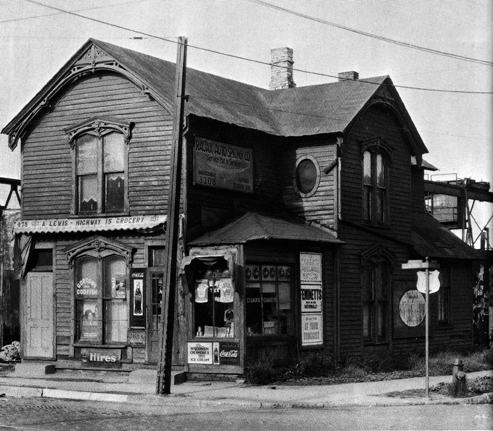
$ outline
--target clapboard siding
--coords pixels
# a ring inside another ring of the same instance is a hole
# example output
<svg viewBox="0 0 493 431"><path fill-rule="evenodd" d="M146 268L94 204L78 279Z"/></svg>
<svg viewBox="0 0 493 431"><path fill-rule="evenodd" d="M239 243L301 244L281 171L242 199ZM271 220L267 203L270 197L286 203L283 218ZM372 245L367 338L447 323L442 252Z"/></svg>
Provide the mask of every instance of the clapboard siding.
<svg viewBox="0 0 493 431"><path fill-rule="evenodd" d="M64 130L92 117L108 117L135 124L129 146L128 157L128 193L130 214L154 214L166 212L166 198L172 127L172 118L163 108L140 92L138 88L126 79L112 74L96 74L78 82L60 96L50 111L37 120L36 127L31 130L23 146L23 217L27 219L69 216L72 199L72 179L73 171L71 151Z"/></svg>
<svg viewBox="0 0 493 431"><path fill-rule="evenodd" d="M334 228L336 224L334 219L335 211L336 179L337 171L336 167L327 174L323 170L337 159L337 148L335 140L327 138L305 140L297 145L283 158L282 163L283 184L282 197L284 204L299 216L304 218L308 221ZM317 189L314 194L308 197L303 197L298 194L293 186L296 162L298 159L307 156L312 157L316 162L320 171L319 177L320 181Z"/></svg>

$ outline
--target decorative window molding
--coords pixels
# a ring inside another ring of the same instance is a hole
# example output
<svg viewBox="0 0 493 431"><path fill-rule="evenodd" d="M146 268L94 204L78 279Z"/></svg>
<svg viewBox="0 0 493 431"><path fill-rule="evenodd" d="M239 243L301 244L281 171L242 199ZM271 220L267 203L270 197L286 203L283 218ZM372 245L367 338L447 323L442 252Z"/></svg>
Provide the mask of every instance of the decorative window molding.
<svg viewBox="0 0 493 431"><path fill-rule="evenodd" d="M293 172L293 188L301 197L308 198L315 194L318 188L320 181L320 168L316 159L309 155L303 155L297 159Z"/></svg>
<svg viewBox="0 0 493 431"><path fill-rule="evenodd" d="M79 242L74 245L69 247L64 250L66 254L70 268L73 268L74 259L85 256L89 256L94 257L100 260L109 255L118 255L125 258L127 266L129 267L132 261L132 248L121 243L101 236L95 236Z"/></svg>
<svg viewBox="0 0 493 431"><path fill-rule="evenodd" d="M84 134L88 133L101 138L105 135L115 131L123 135L125 144L128 144L132 136L133 123L129 122L122 122L106 117L93 117L67 129L65 131L69 145L73 149L75 146L76 139Z"/></svg>
<svg viewBox="0 0 493 431"><path fill-rule="evenodd" d="M81 215L128 214L128 145L132 135L133 123L120 121L106 117L92 117L65 130L68 142L72 151L72 200L71 213L75 215Z"/></svg>

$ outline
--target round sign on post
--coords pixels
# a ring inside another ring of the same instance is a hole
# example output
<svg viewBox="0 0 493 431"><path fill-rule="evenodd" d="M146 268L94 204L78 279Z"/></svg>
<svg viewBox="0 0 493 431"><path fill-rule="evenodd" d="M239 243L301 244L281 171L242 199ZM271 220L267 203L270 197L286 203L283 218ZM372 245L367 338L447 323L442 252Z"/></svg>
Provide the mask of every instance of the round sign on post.
<svg viewBox="0 0 493 431"><path fill-rule="evenodd" d="M409 327L415 327L421 324L425 318L426 312L426 303L425 299L421 293L413 289L405 292L402 296L399 303L399 315L403 323Z"/></svg>

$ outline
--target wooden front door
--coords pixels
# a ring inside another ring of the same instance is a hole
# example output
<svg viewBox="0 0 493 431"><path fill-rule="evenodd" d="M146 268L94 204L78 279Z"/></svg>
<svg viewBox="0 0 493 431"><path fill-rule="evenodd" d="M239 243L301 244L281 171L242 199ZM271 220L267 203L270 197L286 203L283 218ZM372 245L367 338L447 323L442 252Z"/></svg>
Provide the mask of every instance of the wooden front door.
<svg viewBox="0 0 493 431"><path fill-rule="evenodd" d="M161 271L157 271L149 270L149 278L147 300L147 352L147 363L157 363L159 356L159 345L161 321L161 315L164 281L164 273Z"/></svg>
<svg viewBox="0 0 493 431"><path fill-rule="evenodd" d="M52 359L54 356L54 346L53 342L54 336L53 305L53 274L46 272L34 272L27 275L26 292L25 326L23 331L25 338L23 341L23 357L28 358L48 358Z"/></svg>

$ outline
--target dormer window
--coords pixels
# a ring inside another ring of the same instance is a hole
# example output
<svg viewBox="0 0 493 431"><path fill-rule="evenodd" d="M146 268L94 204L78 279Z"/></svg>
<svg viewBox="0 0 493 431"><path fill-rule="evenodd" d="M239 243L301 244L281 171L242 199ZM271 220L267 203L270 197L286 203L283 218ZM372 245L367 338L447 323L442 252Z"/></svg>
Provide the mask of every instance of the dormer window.
<svg viewBox="0 0 493 431"><path fill-rule="evenodd" d="M73 150L74 164L73 188L74 196L73 213L81 215L93 215L126 213L128 209L127 197L128 193L128 166L127 159L128 141L130 136L129 125L109 121L97 120L92 120L68 130L70 144Z"/></svg>
<svg viewBox="0 0 493 431"><path fill-rule="evenodd" d="M363 220L368 223L375 224L389 224L389 195L388 191L389 185L389 177L390 155L382 141L377 140L366 144L363 150Z"/></svg>

